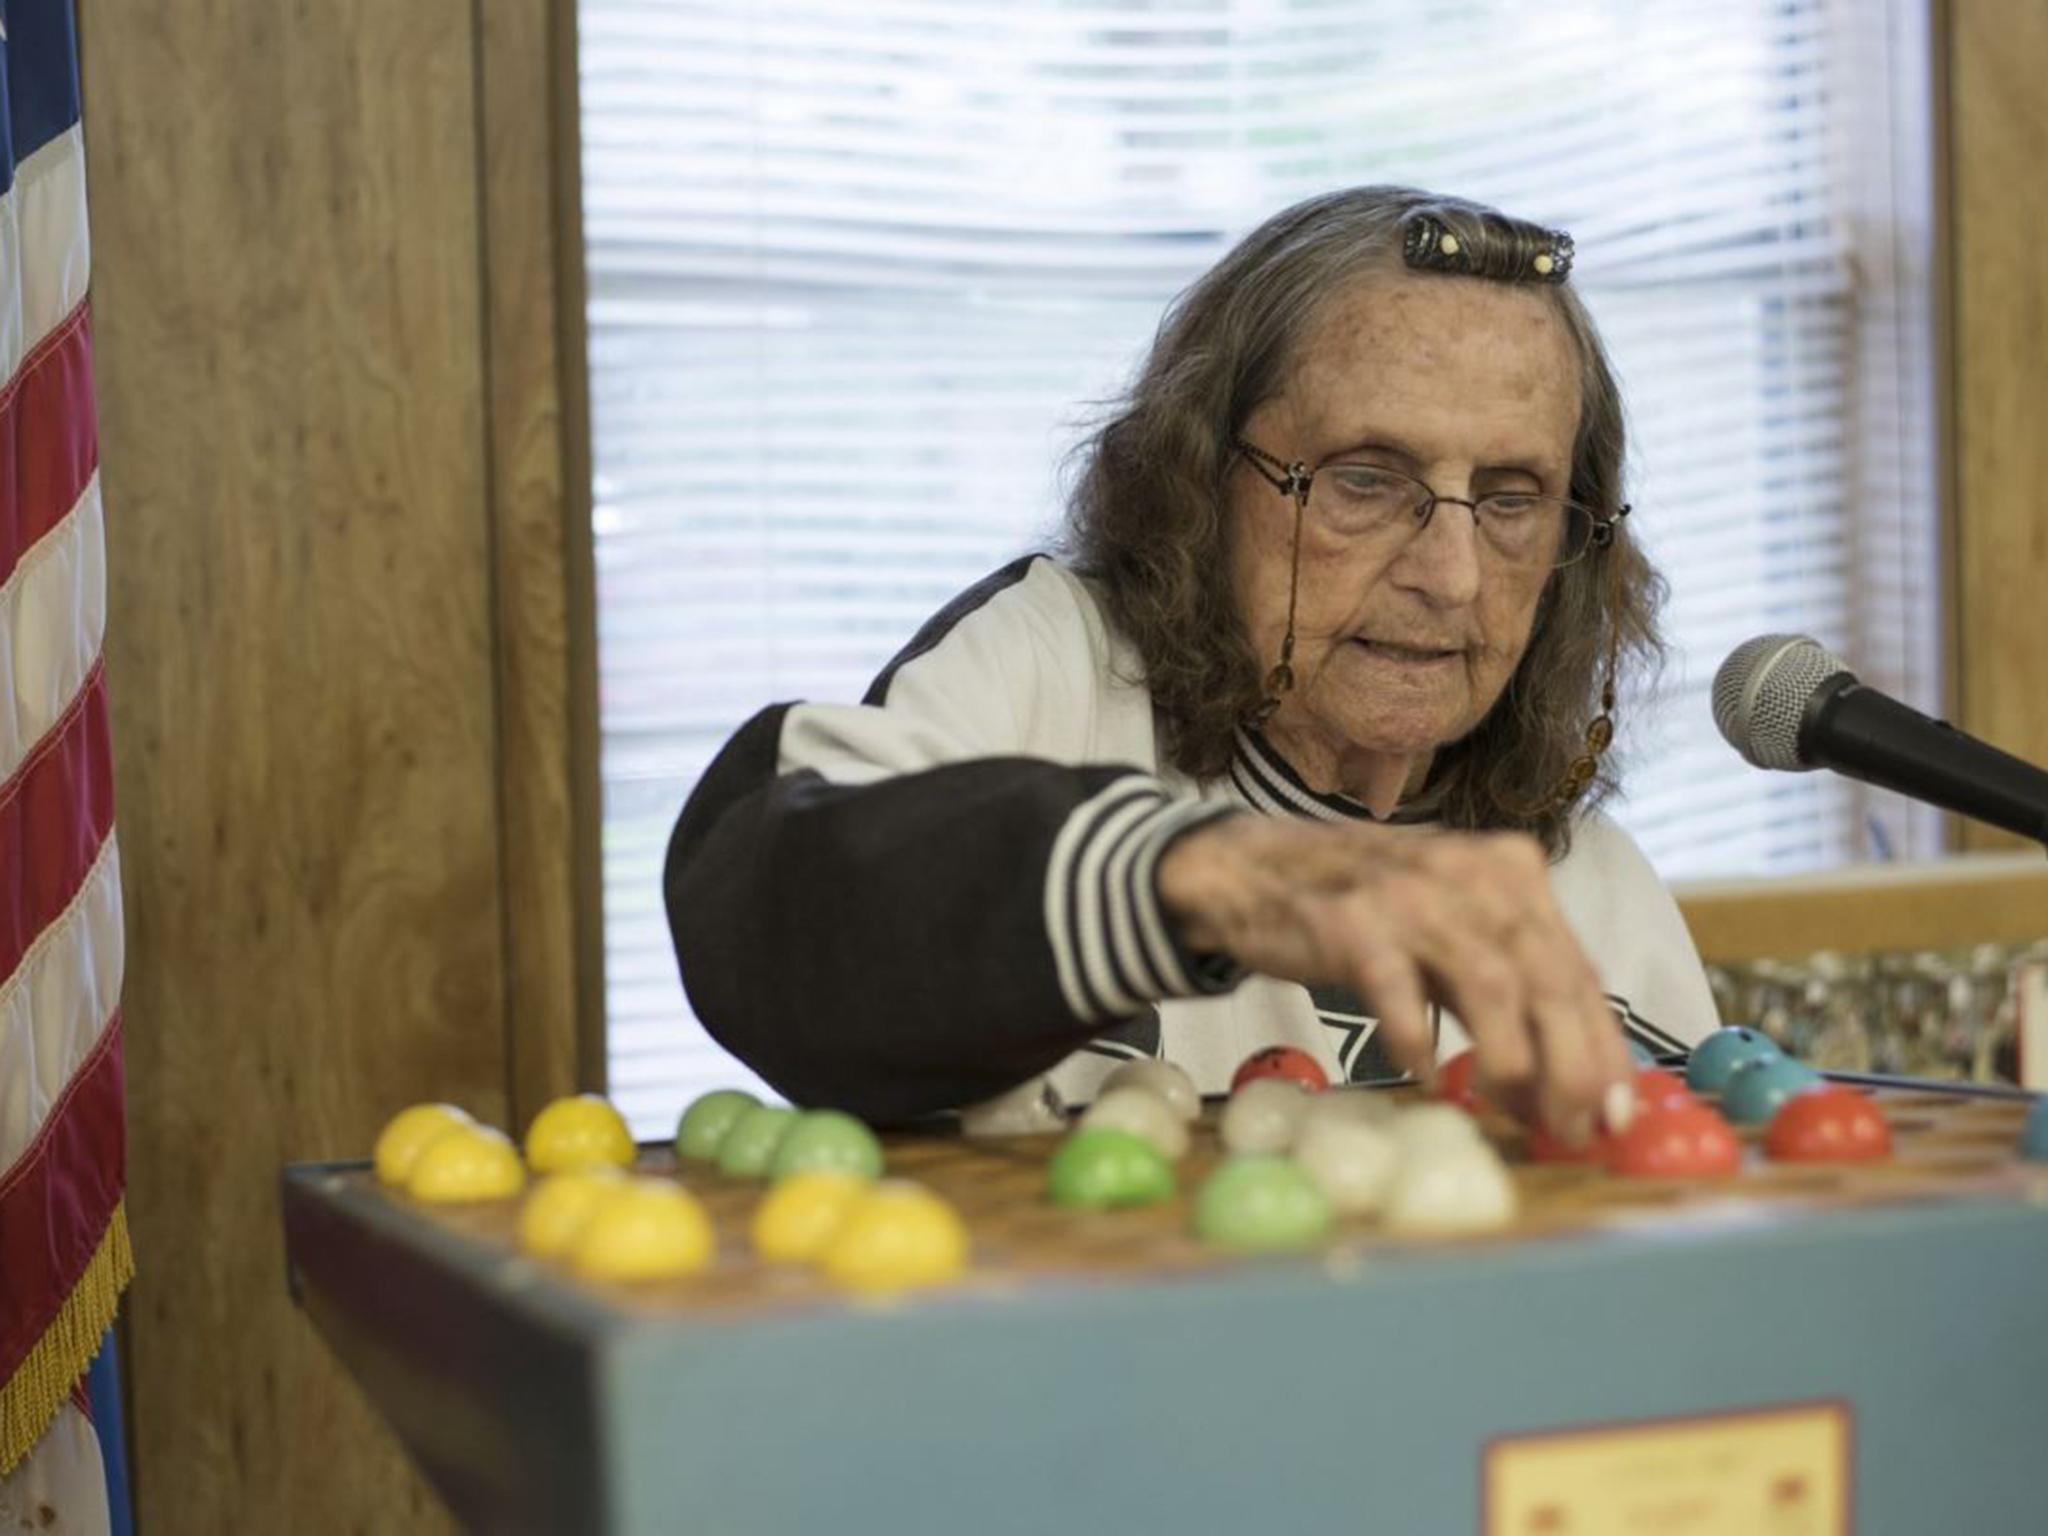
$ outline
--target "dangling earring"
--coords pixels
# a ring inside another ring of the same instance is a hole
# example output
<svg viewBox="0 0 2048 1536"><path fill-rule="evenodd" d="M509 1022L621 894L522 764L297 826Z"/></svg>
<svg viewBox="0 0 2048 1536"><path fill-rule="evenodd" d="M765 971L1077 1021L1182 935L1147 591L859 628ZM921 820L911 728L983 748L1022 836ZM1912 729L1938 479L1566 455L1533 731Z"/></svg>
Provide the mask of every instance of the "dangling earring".
<svg viewBox="0 0 2048 1536"><path fill-rule="evenodd" d="M1590 789L1599 771L1601 760L1614 740L1619 655L1621 639L1619 621L1620 565L1611 553L1612 533L1608 539L1595 545L1600 557L1607 561L1608 591L1605 612L1607 635L1605 673L1600 696L1600 711L1588 724L1581 753L1572 759L1548 795L1534 806L1511 807L1518 815L1534 819L1565 812Z"/></svg>
<svg viewBox="0 0 2048 1536"><path fill-rule="evenodd" d="M1614 733L1613 713L1616 701L1616 676L1615 657L1610 649L1608 669L1601 692L1601 712L1588 724L1584 749L1568 765L1543 808L1546 813L1560 812L1567 809L1587 792L1598 772L1601 758L1612 742Z"/></svg>
<svg viewBox="0 0 2048 1536"><path fill-rule="evenodd" d="M1286 626L1277 662L1265 678L1265 695L1251 715L1254 725L1262 725L1279 709L1284 695L1293 689L1295 681L1291 663L1295 644L1295 622L1298 591L1301 533L1307 495L1306 488L1297 482L1295 486L1295 517L1292 531L1290 585ZM1298 465L1291 473L1298 472Z"/></svg>

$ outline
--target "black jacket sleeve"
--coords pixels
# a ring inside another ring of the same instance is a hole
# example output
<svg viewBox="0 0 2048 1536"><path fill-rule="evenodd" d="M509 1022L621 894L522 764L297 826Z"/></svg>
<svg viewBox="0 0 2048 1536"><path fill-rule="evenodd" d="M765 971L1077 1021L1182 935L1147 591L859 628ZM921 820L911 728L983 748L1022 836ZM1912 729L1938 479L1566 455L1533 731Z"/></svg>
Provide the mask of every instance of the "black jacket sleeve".
<svg viewBox="0 0 2048 1536"><path fill-rule="evenodd" d="M1197 823L1142 774L1118 767L1067 767L1023 757L978 758L856 786L829 783L815 771L775 774L778 736L789 706L777 706L744 726L705 775L675 828L665 870L665 898L682 973L694 1009L716 1039L794 1101L888 1122L984 1099L1052 1066L1098 1031L1105 1012L1077 1014L1064 992L1047 929L1047 874L1061 830L1085 806L1103 823L1123 812L1125 846ZM1133 995L1163 996L1162 977L1124 976ZM1080 861L1068 860L1070 892Z"/></svg>
<svg viewBox="0 0 2048 1536"><path fill-rule="evenodd" d="M1029 560L1011 566L944 609L881 676L861 706L782 704L757 715L723 748L684 809L669 846L663 892L685 987L696 1014L715 1038L798 1104L840 1107L885 1123L974 1104L1010 1089L1163 999L1225 990L1239 978L1232 966L1183 954L1158 906L1155 865L1174 838L1230 809L1174 790L1140 766L1086 762L1107 669L1073 578Z"/></svg>

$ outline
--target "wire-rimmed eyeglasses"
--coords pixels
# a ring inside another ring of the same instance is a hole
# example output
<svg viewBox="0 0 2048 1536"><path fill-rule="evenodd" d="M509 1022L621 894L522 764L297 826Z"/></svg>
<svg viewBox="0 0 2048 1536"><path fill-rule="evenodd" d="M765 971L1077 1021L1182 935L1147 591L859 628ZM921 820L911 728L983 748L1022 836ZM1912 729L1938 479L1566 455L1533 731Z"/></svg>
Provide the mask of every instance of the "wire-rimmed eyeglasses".
<svg viewBox="0 0 2048 1536"><path fill-rule="evenodd" d="M1615 525L1631 511L1626 504L1606 514L1569 499L1518 490L1492 492L1475 500L1439 495L1418 478L1385 466L1337 458L1315 466L1285 461L1239 438L1232 443L1251 468L1329 533L1344 539L1411 539L1427 526L1440 504L1451 503L1467 507L1485 544L1507 563L1526 568L1557 568L1573 564L1592 549L1607 547L1614 539Z"/></svg>

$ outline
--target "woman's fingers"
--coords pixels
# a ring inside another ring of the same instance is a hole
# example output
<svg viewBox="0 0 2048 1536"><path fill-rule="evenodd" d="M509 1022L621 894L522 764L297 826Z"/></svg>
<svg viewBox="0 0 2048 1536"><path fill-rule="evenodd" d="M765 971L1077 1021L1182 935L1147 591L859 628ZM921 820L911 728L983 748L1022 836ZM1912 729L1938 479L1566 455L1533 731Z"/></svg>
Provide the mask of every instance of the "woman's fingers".
<svg viewBox="0 0 2048 1536"><path fill-rule="evenodd" d="M1477 1077L1491 1099L1520 1118L1540 1118L1564 1139L1578 1145L1590 1136L1598 1095L1573 1029L1574 1008L1559 996L1559 962L1545 951L1531 923L1509 933L1470 934L1440 916L1417 933L1427 972L1470 1035L1477 1058Z"/></svg>
<svg viewBox="0 0 2048 1536"><path fill-rule="evenodd" d="M1605 1129L1615 1134L1625 1130L1633 1118L1636 1106L1635 1078L1636 1064L1615 1011L1595 980L1594 988L1604 1027L1597 1033L1598 1059L1606 1085L1602 1098L1602 1119Z"/></svg>
<svg viewBox="0 0 2048 1536"><path fill-rule="evenodd" d="M1404 904L1403 922L1425 971L1473 1039L1483 1077L1510 1089L1534 1075L1539 1064L1527 1023L1528 991L1512 950L1500 944L1497 934L1475 934L1459 921L1460 913L1448 902L1417 895Z"/></svg>
<svg viewBox="0 0 2048 1536"><path fill-rule="evenodd" d="M1528 1023L1540 1062L1536 1107L1548 1129L1574 1145L1581 1145L1606 1121L1614 1087L1629 1080L1625 1051L1619 1051L1615 1018L1572 931L1562 923L1537 920L1516 935L1516 950L1531 989Z"/></svg>
<svg viewBox="0 0 2048 1536"><path fill-rule="evenodd" d="M1388 901L1432 989L1457 1013L1473 1040L1480 1080L1496 1103L1525 1118L1539 1117L1557 1136L1582 1145L1603 1122L1611 1089L1626 1081L1627 1066L1608 1007L1581 947L1555 907L1544 864L1532 841L1519 838L1445 839L1408 879L1387 882Z"/></svg>
<svg viewBox="0 0 2048 1536"><path fill-rule="evenodd" d="M1494 912L1504 905L1514 914L1503 938L1527 991L1526 1025L1537 1056L1535 1106L1547 1125L1567 1141L1581 1144L1604 1120L1626 1121L1630 1105L1616 1100L1630 1098L1630 1062L1593 966L1557 906L1540 849L1530 838L1484 838L1496 878Z"/></svg>
<svg viewBox="0 0 2048 1536"><path fill-rule="evenodd" d="M1610 1113L1615 1093L1626 1095L1632 1066L1594 970L1555 904L1542 848L1526 836L1443 834L1275 823L1247 816L1190 834L1161 864L1160 896L1188 939L1225 950L1251 968L1305 982L1330 981L1357 986L1376 1015L1389 1056L1404 1070L1427 1079L1435 1063L1429 1004L1441 1001L1461 1018L1474 1042L1481 1081L1495 1101L1521 1115L1537 1114L1563 1138L1581 1140Z"/></svg>
<svg viewBox="0 0 2048 1536"><path fill-rule="evenodd" d="M1411 957L1383 937L1363 936L1351 948L1353 975L1345 979L1358 990L1378 1019L1377 1030L1391 1060L1403 1071L1426 1082L1432 1077L1435 1055L1435 1039L1423 977Z"/></svg>

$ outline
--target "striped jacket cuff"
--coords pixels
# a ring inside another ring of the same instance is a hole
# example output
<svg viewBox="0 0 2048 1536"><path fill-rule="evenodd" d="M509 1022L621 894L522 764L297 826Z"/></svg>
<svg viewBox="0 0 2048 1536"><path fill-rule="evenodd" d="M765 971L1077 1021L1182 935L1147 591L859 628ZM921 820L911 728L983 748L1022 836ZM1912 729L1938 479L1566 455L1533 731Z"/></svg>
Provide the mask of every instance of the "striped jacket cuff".
<svg viewBox="0 0 2048 1536"><path fill-rule="evenodd" d="M1055 839L1045 879L1046 924L1064 997L1076 1018L1087 1022L1128 1016L1161 999L1221 993L1236 985L1244 971L1227 957L1190 955L1176 940L1158 901L1155 868L1174 839L1205 823L1240 812L1230 805L1173 798L1157 780L1134 774L1119 780L1072 811Z"/></svg>

